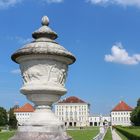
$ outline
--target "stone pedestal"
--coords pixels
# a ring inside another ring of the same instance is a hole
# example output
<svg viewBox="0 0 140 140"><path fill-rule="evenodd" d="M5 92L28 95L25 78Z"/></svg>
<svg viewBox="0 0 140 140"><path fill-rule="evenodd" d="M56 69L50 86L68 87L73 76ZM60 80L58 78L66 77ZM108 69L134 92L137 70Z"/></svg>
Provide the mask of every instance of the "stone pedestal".
<svg viewBox="0 0 140 140"><path fill-rule="evenodd" d="M48 17L44 16L42 19L42 27L35 31L32 35L35 40L17 51L12 55L12 60L19 64L21 71L23 79L23 85L21 89L21 93L22 93L31 101L35 104L35 111L28 121L18 128L16 135L9 140L72 140L66 133L64 122L60 121L55 115L51 109L52 104L58 101L62 95L66 94L67 91L65 87L65 81L67 76L68 66L75 62L75 57L63 47L53 40L57 38L57 34L48 27L49 23Z"/></svg>
<svg viewBox="0 0 140 140"><path fill-rule="evenodd" d="M45 107L37 108L31 117L30 121L26 122L23 126L19 126L18 129L18 131L15 136L11 139L9 140L72 140L72 138L67 135L65 131L65 127L63 122L59 121L59 120L54 114L49 107L47 107L43 106Z"/></svg>

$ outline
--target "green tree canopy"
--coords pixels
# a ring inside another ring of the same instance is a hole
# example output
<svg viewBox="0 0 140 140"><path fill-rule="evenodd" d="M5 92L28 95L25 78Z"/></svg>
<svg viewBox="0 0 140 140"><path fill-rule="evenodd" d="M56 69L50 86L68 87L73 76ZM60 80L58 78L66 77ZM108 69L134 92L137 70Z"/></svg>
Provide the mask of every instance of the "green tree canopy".
<svg viewBox="0 0 140 140"><path fill-rule="evenodd" d="M137 107L140 106L140 97L137 102Z"/></svg>
<svg viewBox="0 0 140 140"><path fill-rule="evenodd" d="M14 109L12 107L9 111L9 123L8 123L10 128L12 129L16 129L17 127L17 121L16 117L14 113Z"/></svg>
<svg viewBox="0 0 140 140"><path fill-rule="evenodd" d="M2 107L0 107L0 126L4 126L7 125L8 121L7 113L5 109Z"/></svg>
<svg viewBox="0 0 140 140"><path fill-rule="evenodd" d="M132 123L136 126L140 126L140 97L137 102L137 106L135 108L132 112L131 114L131 118L130 118Z"/></svg>

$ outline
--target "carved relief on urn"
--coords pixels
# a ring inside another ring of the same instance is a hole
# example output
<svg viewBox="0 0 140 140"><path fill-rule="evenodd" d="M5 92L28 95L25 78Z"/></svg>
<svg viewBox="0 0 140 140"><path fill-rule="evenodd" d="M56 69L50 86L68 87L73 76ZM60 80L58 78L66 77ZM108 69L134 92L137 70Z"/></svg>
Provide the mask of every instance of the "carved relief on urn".
<svg viewBox="0 0 140 140"><path fill-rule="evenodd" d="M65 63L59 62L55 60L50 60L48 61L45 56L43 61L42 59L41 61L36 59L34 60L29 60L21 62L21 65L20 65L23 77L23 82L24 84L22 89L20 90L28 89L29 91L29 89L33 90L34 85L36 89L36 91L38 87L40 90L40 86L45 89L51 88L51 86L54 86L60 90L66 92L66 90L64 86L66 78L68 66Z"/></svg>

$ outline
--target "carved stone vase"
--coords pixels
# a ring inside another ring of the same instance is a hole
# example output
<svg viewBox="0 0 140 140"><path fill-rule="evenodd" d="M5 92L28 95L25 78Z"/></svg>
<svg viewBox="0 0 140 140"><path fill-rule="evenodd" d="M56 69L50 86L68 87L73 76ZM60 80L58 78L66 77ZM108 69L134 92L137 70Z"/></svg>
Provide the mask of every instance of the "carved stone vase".
<svg viewBox="0 0 140 140"><path fill-rule="evenodd" d="M22 93L31 101L35 104L35 111L31 117L30 120L25 123L21 126L19 126L16 135L9 140L71 140L71 138L67 135L65 131L64 122L60 121L54 114L51 109L52 104L58 101L67 91L65 87L65 81L67 76L68 66L76 61L75 57L68 51L63 47L58 44L55 40L57 38L57 34L48 27L49 23L49 20L47 16L42 17L42 27L35 31L32 35L34 39L31 43L27 44L20 49L15 52L12 56L12 60L20 65L21 72L23 79L23 85L21 89L21 93Z"/></svg>

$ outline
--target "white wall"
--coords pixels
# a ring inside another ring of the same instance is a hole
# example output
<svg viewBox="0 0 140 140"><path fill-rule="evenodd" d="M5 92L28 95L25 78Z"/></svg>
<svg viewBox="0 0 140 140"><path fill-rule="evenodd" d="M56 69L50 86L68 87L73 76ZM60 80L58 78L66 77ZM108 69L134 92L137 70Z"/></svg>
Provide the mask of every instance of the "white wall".
<svg viewBox="0 0 140 140"><path fill-rule="evenodd" d="M111 121L111 117L110 116L91 116L89 117L89 126L92 126L93 125L93 126L99 126L100 125L100 121L102 121L104 123L105 122L109 125ZM107 122L106 121L107 121Z"/></svg>
<svg viewBox="0 0 140 140"><path fill-rule="evenodd" d="M21 125L25 122L29 120L29 119L32 114L32 112L16 112L14 113L16 116L17 121L18 119L18 124Z"/></svg>
<svg viewBox="0 0 140 140"><path fill-rule="evenodd" d="M55 112L56 116L58 116L60 120L61 120L67 123L66 125L69 126L70 124L71 122L74 127L74 123L75 121L75 125L78 126L87 126L88 124L89 108L88 104L84 103L59 103L55 105Z"/></svg>
<svg viewBox="0 0 140 140"><path fill-rule="evenodd" d="M100 116L91 116L88 118L89 124L89 126L99 126L100 124Z"/></svg>
<svg viewBox="0 0 140 140"><path fill-rule="evenodd" d="M131 111L112 111L111 114L111 119L112 125L116 125L129 126L131 125L130 117Z"/></svg>

